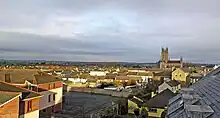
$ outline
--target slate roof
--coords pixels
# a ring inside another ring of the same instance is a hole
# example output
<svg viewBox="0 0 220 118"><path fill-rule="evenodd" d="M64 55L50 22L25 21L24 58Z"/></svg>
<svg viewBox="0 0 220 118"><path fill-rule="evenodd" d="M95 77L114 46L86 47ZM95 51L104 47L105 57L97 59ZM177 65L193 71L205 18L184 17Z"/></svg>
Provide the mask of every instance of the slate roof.
<svg viewBox="0 0 220 118"><path fill-rule="evenodd" d="M22 94L22 99L29 99L35 97L39 97L42 95L37 93L33 91L32 91L22 88L12 85L8 83L2 82L0 82L0 91L11 92L21 92Z"/></svg>
<svg viewBox="0 0 220 118"><path fill-rule="evenodd" d="M49 75L35 75L35 79L38 85L39 84L49 83L53 82L62 81L62 79L60 78Z"/></svg>
<svg viewBox="0 0 220 118"><path fill-rule="evenodd" d="M148 108L164 108L168 105L169 99L173 98L175 95L173 92L168 89L167 89L163 91L152 98L147 102L147 103Z"/></svg>
<svg viewBox="0 0 220 118"><path fill-rule="evenodd" d="M181 63L181 60L169 60L168 63Z"/></svg>
<svg viewBox="0 0 220 118"><path fill-rule="evenodd" d="M206 76L212 76L220 74L220 67L217 68L209 72Z"/></svg>
<svg viewBox="0 0 220 118"><path fill-rule="evenodd" d="M0 106L1 106L8 101L14 98L19 96L21 93L17 92L8 92L0 91L0 97L1 95L0 100Z"/></svg>
<svg viewBox="0 0 220 118"><path fill-rule="evenodd" d="M176 80L171 80L167 82L166 83L172 87L177 86L181 83L180 82Z"/></svg>
<svg viewBox="0 0 220 118"><path fill-rule="evenodd" d="M194 84L189 87L192 88L193 88L196 94L197 94L201 97L200 104L201 105L206 106L210 106L211 108L214 112L209 114L208 118L219 118L220 114L220 68L218 68L212 71L204 77ZM177 112L175 112L174 115L180 118L184 118L182 114L184 113L181 113L177 114ZM176 117L172 117L170 118L174 118ZM182 110L184 110L183 108ZM211 114L211 116L209 115Z"/></svg>

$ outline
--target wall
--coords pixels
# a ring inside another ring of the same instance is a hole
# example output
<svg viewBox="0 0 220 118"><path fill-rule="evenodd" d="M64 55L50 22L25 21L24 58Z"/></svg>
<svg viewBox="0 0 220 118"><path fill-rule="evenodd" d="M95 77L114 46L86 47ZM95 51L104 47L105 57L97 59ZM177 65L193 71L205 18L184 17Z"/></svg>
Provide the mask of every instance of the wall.
<svg viewBox="0 0 220 118"><path fill-rule="evenodd" d="M38 116L39 114L39 108L40 98L34 98L36 99L27 100L20 102L19 110L20 108L19 113L21 117L25 117L27 113L28 114L32 114L32 112L34 112L33 115L34 113L36 117L36 111L38 111ZM28 111L28 101L32 101L32 110L30 111Z"/></svg>
<svg viewBox="0 0 220 118"><path fill-rule="evenodd" d="M55 106L53 105L62 103L63 89L62 87L58 88L52 89L48 91L39 92L44 95L43 96L42 98L41 96L40 103L40 110L42 110L48 107ZM56 94L55 97L55 101L53 101L53 96L54 92ZM48 102L49 97L47 96L51 95L51 102Z"/></svg>
<svg viewBox="0 0 220 118"><path fill-rule="evenodd" d="M134 114L134 111L137 107L139 109L138 105L135 103L129 100L128 101L128 113L130 113Z"/></svg>
<svg viewBox="0 0 220 118"><path fill-rule="evenodd" d="M159 89L158 92L160 93L165 90L168 89L172 91L172 87L170 86L165 82L159 86L158 89Z"/></svg>
<svg viewBox="0 0 220 118"><path fill-rule="evenodd" d="M63 86L63 82L61 81L58 82L48 83L43 84L39 84L38 87L39 91L37 92L47 91L52 89L59 88ZM55 87L53 87L53 84L55 83ZM51 85L51 88L49 88L49 85Z"/></svg>
<svg viewBox="0 0 220 118"><path fill-rule="evenodd" d="M1 107L0 108L0 118L18 118L19 116L19 97L18 97L12 101Z"/></svg>
<svg viewBox="0 0 220 118"><path fill-rule="evenodd" d="M142 82L144 82L148 83L150 78L151 81L153 77L154 76L141 76L142 80Z"/></svg>
<svg viewBox="0 0 220 118"><path fill-rule="evenodd" d="M39 110L34 110L36 111L30 112L20 116L19 118L39 118Z"/></svg>
<svg viewBox="0 0 220 118"><path fill-rule="evenodd" d="M106 72L100 71L92 71L88 74L90 74L90 76L106 76Z"/></svg>
<svg viewBox="0 0 220 118"><path fill-rule="evenodd" d="M161 109L157 108L157 112L148 112L148 116L150 117L154 117L159 118L161 117L162 113L164 110L165 109Z"/></svg>
<svg viewBox="0 0 220 118"><path fill-rule="evenodd" d="M176 69L176 70L172 72L172 80L176 80L186 82L186 78L188 74L183 71L180 69Z"/></svg>

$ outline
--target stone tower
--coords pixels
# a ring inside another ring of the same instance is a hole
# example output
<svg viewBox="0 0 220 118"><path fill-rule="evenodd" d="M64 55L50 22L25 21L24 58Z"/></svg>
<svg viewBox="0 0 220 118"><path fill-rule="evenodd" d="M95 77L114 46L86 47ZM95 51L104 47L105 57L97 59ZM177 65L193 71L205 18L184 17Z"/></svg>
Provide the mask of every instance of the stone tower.
<svg viewBox="0 0 220 118"><path fill-rule="evenodd" d="M164 48L162 48L161 53L161 62L165 62L165 52Z"/></svg>
<svg viewBox="0 0 220 118"><path fill-rule="evenodd" d="M166 54L164 54L165 56L164 55L165 61L165 63L167 63L169 59L169 54L168 49L167 47L164 53Z"/></svg>
<svg viewBox="0 0 220 118"><path fill-rule="evenodd" d="M162 48L161 55L161 61L167 63L169 59L169 55L168 48L164 49L165 48Z"/></svg>

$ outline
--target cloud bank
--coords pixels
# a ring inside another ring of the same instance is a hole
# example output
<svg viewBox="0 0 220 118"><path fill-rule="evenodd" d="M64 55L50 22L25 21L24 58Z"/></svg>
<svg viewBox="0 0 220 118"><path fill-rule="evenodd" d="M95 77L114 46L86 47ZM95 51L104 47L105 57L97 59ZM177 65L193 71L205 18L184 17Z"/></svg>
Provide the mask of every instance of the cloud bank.
<svg viewBox="0 0 220 118"><path fill-rule="evenodd" d="M177 58L181 56L187 61L213 63L219 63L220 51L219 45L220 29L220 14L218 5L220 1L216 0L183 0L179 1L167 0L117 0L106 1L102 0L46 0L40 0L36 1L24 0L17 1L11 0L2 0L0 6L0 58L5 59L36 59L59 60L84 61L120 61L143 62L156 62L160 57L160 47L165 46L170 48L171 57Z"/></svg>

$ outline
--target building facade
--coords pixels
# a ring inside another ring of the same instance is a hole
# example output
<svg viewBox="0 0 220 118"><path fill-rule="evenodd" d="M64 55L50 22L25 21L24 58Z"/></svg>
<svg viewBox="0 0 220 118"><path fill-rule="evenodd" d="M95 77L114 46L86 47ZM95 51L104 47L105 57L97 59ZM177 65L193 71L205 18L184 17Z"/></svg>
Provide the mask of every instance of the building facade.
<svg viewBox="0 0 220 118"><path fill-rule="evenodd" d="M158 92L160 93L167 89L168 89L174 93L176 93L181 89L181 85L180 82L179 82L175 80L169 80L171 81L166 81L158 87Z"/></svg>
<svg viewBox="0 0 220 118"><path fill-rule="evenodd" d="M3 88L0 87L0 91L4 90L5 91L18 92L22 92L22 101L20 101L19 110L19 116L23 118L38 118L41 116L50 116L53 114L62 110L63 87L63 83L61 78L56 77L43 72L37 71L36 72L30 71L32 72L26 71L19 71L21 70L16 71L12 70L14 71L1 71L0 74L0 81L2 81L11 85L12 86L16 86L14 87L9 87L4 84L1 86L7 86ZM28 91L28 93L32 94L37 94L34 96L30 96L26 95ZM16 87L21 88L19 89L15 88ZM23 97L23 96L28 96L24 98ZM12 89L7 89L10 88Z"/></svg>
<svg viewBox="0 0 220 118"><path fill-rule="evenodd" d="M182 68L183 66L183 61L182 57L179 59L170 59L169 57L169 53L168 48L164 49L163 47L161 53L161 58L159 62L159 65L161 69L171 68L175 67L178 68Z"/></svg>

